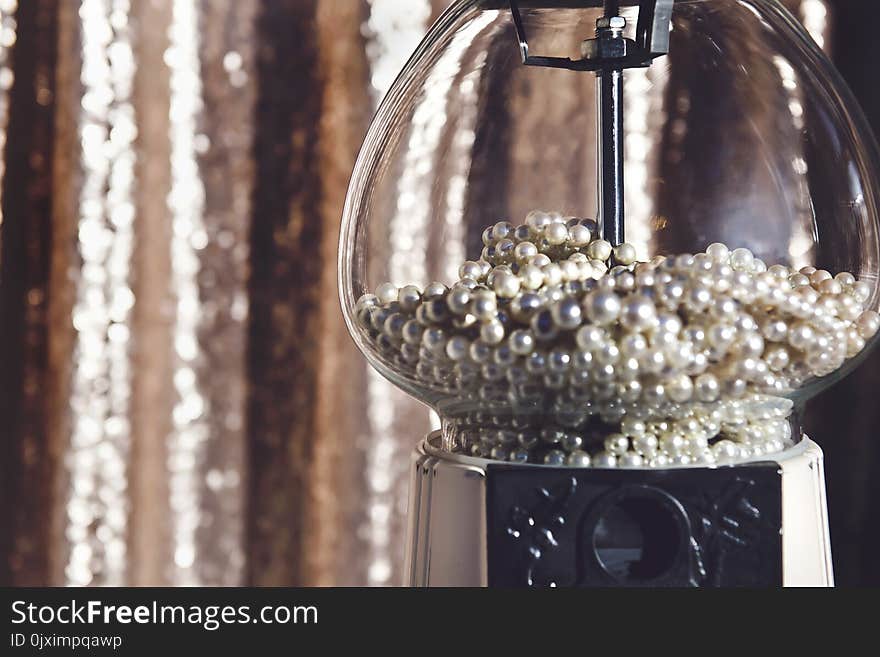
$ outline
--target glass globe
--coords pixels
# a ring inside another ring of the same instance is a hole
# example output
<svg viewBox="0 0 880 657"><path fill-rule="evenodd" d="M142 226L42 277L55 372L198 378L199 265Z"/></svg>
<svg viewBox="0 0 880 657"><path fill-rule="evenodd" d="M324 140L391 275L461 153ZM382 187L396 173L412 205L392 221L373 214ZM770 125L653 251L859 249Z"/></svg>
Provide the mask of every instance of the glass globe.
<svg viewBox="0 0 880 657"><path fill-rule="evenodd" d="M604 242L598 197L597 76L588 72L522 65L509 3L497 0L459 0L443 14L406 65L379 108L357 160L344 209L339 262L341 301L349 330L369 362L393 383L437 410L443 421L444 447L483 457L554 464L660 466L740 460L778 451L801 436L792 419L799 404L850 370L873 344L878 327L880 160L875 142L855 100L832 66L799 24L776 0L689 0L674 3L669 53L645 68L624 71L625 244ZM601 2L519 2L531 53L576 58L582 41L593 36ZM624 5L625 34L633 34L638 7Z"/></svg>

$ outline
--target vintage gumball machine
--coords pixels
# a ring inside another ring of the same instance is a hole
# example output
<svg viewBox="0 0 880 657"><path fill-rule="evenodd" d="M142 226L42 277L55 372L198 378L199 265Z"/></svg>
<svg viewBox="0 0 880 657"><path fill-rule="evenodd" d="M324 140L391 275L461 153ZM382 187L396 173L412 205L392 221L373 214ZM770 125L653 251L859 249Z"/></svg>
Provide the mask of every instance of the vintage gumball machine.
<svg viewBox="0 0 880 657"><path fill-rule="evenodd" d="M378 372L437 412L443 425L415 449L409 506L408 583L417 586L764 586L833 584L821 452L798 424L802 403L853 368L873 344L879 327L880 156L859 107L829 62L788 12L776 0L581 0L458 0L442 15L396 80L373 121L355 167L345 207L340 248L340 288L345 320L359 348Z"/></svg>

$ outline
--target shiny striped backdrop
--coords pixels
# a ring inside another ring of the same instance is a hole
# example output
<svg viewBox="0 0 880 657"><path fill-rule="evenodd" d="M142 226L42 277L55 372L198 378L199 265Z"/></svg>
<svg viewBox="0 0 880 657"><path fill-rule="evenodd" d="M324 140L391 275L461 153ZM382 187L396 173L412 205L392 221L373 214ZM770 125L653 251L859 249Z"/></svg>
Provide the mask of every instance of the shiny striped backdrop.
<svg viewBox="0 0 880 657"><path fill-rule="evenodd" d="M13 584L380 585L400 583L409 450L432 423L426 412L368 369L346 334L338 309L335 265L339 218L350 171L370 116L404 61L446 3L442 0L0 0L0 221L0 416L2 484L0 543L0 582ZM629 106L627 145L635 176L628 188L628 204L640 207L640 176L649 156L653 109L650 102ZM440 115L420 117L411 138L409 187L430 186L419 161L429 157ZM790 1L818 41L828 47L830 14L823 0ZM420 259L407 256L412 226L391 220L391 260L404 269ZM632 84L662 86L648 71ZM466 147L475 126L466 126L456 138ZM451 220L459 200L448 198Z"/></svg>

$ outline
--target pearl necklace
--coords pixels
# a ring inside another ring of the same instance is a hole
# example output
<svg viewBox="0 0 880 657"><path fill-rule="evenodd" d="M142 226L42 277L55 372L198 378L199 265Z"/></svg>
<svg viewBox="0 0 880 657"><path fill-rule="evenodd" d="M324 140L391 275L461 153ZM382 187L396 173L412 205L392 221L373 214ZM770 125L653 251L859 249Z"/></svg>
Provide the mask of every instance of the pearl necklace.
<svg viewBox="0 0 880 657"><path fill-rule="evenodd" d="M518 227L502 221L484 230L481 258L461 264L459 278L451 287L435 282L422 289L385 283L359 299L354 312L371 358L378 359L405 388L417 391L442 414L445 448L495 460L595 467L659 467L736 462L783 450L791 441L792 396L810 381L831 374L862 351L880 327L880 315L866 308L872 288L845 271L836 275L809 266L795 271L783 265L768 266L748 250L714 243L703 252L637 262L635 248L627 242L616 247L599 238L595 221L535 211Z"/></svg>

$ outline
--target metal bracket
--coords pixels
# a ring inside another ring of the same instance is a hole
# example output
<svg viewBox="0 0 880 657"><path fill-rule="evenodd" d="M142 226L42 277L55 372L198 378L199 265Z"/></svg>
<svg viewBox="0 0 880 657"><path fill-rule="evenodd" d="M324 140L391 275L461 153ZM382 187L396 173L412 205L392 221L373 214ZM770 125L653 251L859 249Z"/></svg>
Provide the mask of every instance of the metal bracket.
<svg viewBox="0 0 880 657"><path fill-rule="evenodd" d="M584 56L578 60L564 57L537 55L530 54L527 36L517 0L510 0L510 8L516 32L523 65L556 68L580 71L597 71L609 68L638 68L650 66L654 58L667 54L669 47L669 32L674 0L639 0L639 14L635 39L626 38L619 34L602 34L607 29L597 26L597 37L584 42ZM616 6L612 15L617 15L617 3L608 3Z"/></svg>

